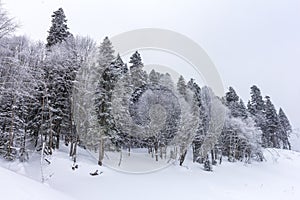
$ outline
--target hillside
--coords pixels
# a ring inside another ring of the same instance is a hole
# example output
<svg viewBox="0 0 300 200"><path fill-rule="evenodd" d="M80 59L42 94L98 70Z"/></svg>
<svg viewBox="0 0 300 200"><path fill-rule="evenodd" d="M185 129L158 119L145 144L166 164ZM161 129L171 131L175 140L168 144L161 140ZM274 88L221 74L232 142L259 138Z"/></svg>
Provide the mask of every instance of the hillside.
<svg viewBox="0 0 300 200"><path fill-rule="evenodd" d="M261 163L253 162L252 164L236 163L230 163L224 160L222 164L215 167L213 172L207 172L202 170L202 166L192 163L188 160L185 166L172 165L167 168L151 173L138 174L124 173L113 170L108 167L100 167L96 165L96 161L90 154L79 148L78 165L78 169L74 170L71 169L72 163L65 152L67 149L59 151L56 151L50 165L43 167L44 174L52 176L43 184L36 181L41 181L40 168L40 163L37 155L32 155L32 159L27 163L23 164L19 163L9 164L6 162L1 161L2 166L23 174L36 180L34 181L22 176L16 174L3 168L0 168L1 177L0 182L1 188L5 188L4 192L4 196L11 197L10 199L50 199L69 199L69 196L75 199L121 199L206 199L218 200L221 199L225 200L242 199L265 199L280 200L284 199L295 200L300 198L300 175L298 172L300 168L300 153L294 151L267 149L264 152L266 161ZM92 176L88 173L98 170L104 173L97 176ZM138 161L134 164L139 165Z"/></svg>

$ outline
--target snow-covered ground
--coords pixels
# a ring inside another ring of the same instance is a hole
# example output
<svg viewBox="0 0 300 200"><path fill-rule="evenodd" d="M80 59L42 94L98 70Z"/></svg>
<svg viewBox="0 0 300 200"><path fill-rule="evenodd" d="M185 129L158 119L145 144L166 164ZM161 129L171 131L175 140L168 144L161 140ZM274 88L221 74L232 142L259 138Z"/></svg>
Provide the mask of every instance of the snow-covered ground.
<svg viewBox="0 0 300 200"><path fill-rule="evenodd" d="M79 149L78 162L78 169L72 170L72 161L69 159L66 148L55 152L50 165L43 165L43 172L45 177L52 176L44 183L40 183L41 179L41 170L39 156L33 154L29 162L24 164L15 162L11 164L0 160L0 185L1 197L5 196L9 199L41 199L45 200L52 199L153 199L181 199L240 200L266 199L279 200L285 199L292 200L300 200L300 153L293 151L269 149L265 150L266 161L261 163L255 162L251 164L237 163L229 163L224 160L222 164L215 167L213 172L207 172L202 170L202 166L192 163L189 157L183 168L173 164L166 168L150 173L139 174L123 173L112 169L108 167L98 167L95 159L86 151ZM98 170L104 173L97 176L92 176L88 173ZM135 163L133 159L131 164L140 165L140 161ZM10 168L11 172L4 168Z"/></svg>

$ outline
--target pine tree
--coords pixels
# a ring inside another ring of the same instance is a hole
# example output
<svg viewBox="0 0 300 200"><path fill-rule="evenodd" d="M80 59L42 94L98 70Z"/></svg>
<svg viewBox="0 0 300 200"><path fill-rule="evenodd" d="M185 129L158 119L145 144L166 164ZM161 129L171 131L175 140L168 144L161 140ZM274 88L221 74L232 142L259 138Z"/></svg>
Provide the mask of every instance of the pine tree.
<svg viewBox="0 0 300 200"><path fill-rule="evenodd" d="M225 101L226 106L230 109L231 113L232 116L235 117L239 117L239 110L240 106L239 101L239 97L236 93L234 89L231 87L229 87L229 91L227 92L225 96L225 99L226 103Z"/></svg>
<svg viewBox="0 0 300 200"><path fill-rule="evenodd" d="M66 23L67 22L66 17L62 8L59 8L58 10L53 13L51 23L52 21L52 24L49 31L48 32L49 34L47 38L47 42L46 47L48 47L48 48L54 45L66 40L71 34L68 30L69 29Z"/></svg>
<svg viewBox="0 0 300 200"><path fill-rule="evenodd" d="M280 138L283 144L283 148L286 149L291 149L291 147L290 143L288 139L290 135L291 131L292 133L292 128L288 119L282 108L279 109L279 114L278 114L281 130L281 138Z"/></svg>
<svg viewBox="0 0 300 200"><path fill-rule="evenodd" d="M178 80L177 85L177 89L180 95L181 95L186 98L187 92L187 87L186 82L182 75L181 75Z"/></svg>
<svg viewBox="0 0 300 200"><path fill-rule="evenodd" d="M269 96L266 96L265 111L265 116L266 120L265 129L263 137L263 139L266 143L267 144L266 147L270 147L279 148L280 128L279 119L275 108L271 101Z"/></svg>
<svg viewBox="0 0 300 200"><path fill-rule="evenodd" d="M253 115L257 115L264 111L264 103L260 90L257 86L253 85L251 88L251 99L249 105L248 103L248 108L249 112Z"/></svg>
<svg viewBox="0 0 300 200"><path fill-rule="evenodd" d="M157 85L159 83L160 75L160 74L153 69L152 69L149 75L149 83L155 85Z"/></svg>
<svg viewBox="0 0 300 200"><path fill-rule="evenodd" d="M101 130L100 136L97 138L100 138L99 149L99 159L98 163L101 167L104 153L104 143L103 138L107 138L115 142L114 139L117 131L113 117L111 113L112 107L112 97L113 91L117 82L126 69L126 66L121 59L119 55L110 65L111 66L106 67L98 84L97 90L95 96L95 102L97 117Z"/></svg>
<svg viewBox="0 0 300 200"><path fill-rule="evenodd" d="M238 116L242 118L243 119L249 118L248 117L248 113L245 105L242 99L240 99L238 109L237 113L238 111Z"/></svg>
<svg viewBox="0 0 300 200"><path fill-rule="evenodd" d="M262 143L263 147L267 147L269 145L268 142L268 137L266 131L266 124L265 126L266 121L265 114L264 115L265 109L265 104L262 97L260 90L257 86L253 85L251 88L251 93L250 91L251 97L251 98L247 106L248 111L252 116L258 128L259 127L263 133L262 138Z"/></svg>
<svg viewBox="0 0 300 200"><path fill-rule="evenodd" d="M97 74L100 75L100 77L97 78L98 81L100 78L105 69L111 65L111 64L115 59L114 52L115 52L113 48L112 44L108 37L105 37L102 43L100 44L98 56L98 68L96 71Z"/></svg>
<svg viewBox="0 0 300 200"><path fill-rule="evenodd" d="M147 84L147 73L144 71L143 70L144 65L142 62L142 60L140 55L137 50L130 58L129 64L130 63L131 63L130 70L131 75L132 79L132 83L135 89L142 87Z"/></svg>
<svg viewBox="0 0 300 200"><path fill-rule="evenodd" d="M198 84L194 82L194 79L192 79L188 82L187 87L191 90L192 90L194 94L194 98L196 103L197 108L199 111L199 124L194 137L192 145L193 149L193 162L202 162L200 153L201 151L201 147L203 143L205 135L204 126L204 115L205 117L204 109L202 104L201 95L201 89L198 85Z"/></svg>

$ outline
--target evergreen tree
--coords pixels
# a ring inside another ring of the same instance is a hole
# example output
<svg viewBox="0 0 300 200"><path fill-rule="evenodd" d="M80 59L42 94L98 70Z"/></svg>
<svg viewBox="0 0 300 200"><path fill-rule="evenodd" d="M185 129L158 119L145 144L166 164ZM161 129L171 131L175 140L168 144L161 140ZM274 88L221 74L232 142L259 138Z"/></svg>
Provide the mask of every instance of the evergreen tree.
<svg viewBox="0 0 300 200"><path fill-rule="evenodd" d="M99 149L99 159L98 163L101 167L104 153L104 143L103 138L107 138L111 140L115 143L114 139L115 139L116 132L119 132L115 125L113 117L111 113L112 107L112 97L113 91L117 82L126 69L126 66L121 59L119 55L108 67L106 67L98 84L97 90L95 96L95 102L97 117L101 130L99 138L100 138Z"/></svg>
<svg viewBox="0 0 300 200"><path fill-rule="evenodd" d="M193 150L193 162L201 162L204 160L201 160L201 147L203 143L205 135L204 126L204 115L205 117L204 109L202 104L201 95L201 89L194 81L194 79L192 79L188 82L187 87L191 90L192 90L194 94L194 98L196 103L197 109L199 112L199 124L192 144Z"/></svg>
<svg viewBox="0 0 300 200"><path fill-rule="evenodd" d="M231 87L229 87L229 91L226 93L225 98L225 102L226 106L230 109L231 113L232 116L235 117L239 117L239 110L240 106L239 101L239 97L236 93L234 89Z"/></svg>
<svg viewBox="0 0 300 200"><path fill-rule="evenodd" d="M49 31L48 32L49 34L47 38L47 42L46 47L48 47L48 48L63 41L64 41L71 35L69 31L67 30L69 29L66 23L67 22L66 17L62 8L59 8L58 10L53 13L53 15L51 15L52 19L52 21L51 19L52 24Z"/></svg>
<svg viewBox="0 0 300 200"><path fill-rule="evenodd" d="M143 66L142 60L140 55L137 50L130 58L129 64L130 63L131 63L130 70L132 82L134 89L135 90L139 90L147 84L147 78L148 80L147 73L143 70L144 64Z"/></svg>
<svg viewBox="0 0 300 200"><path fill-rule="evenodd" d="M160 78L160 74L153 69L152 69L149 75L149 83L155 85L157 85L159 82Z"/></svg>
<svg viewBox="0 0 300 200"><path fill-rule="evenodd" d="M99 77L97 77L97 80L99 80L99 79L106 68L110 66L111 64L115 59L114 52L115 52L113 48L112 44L108 37L105 37L102 43L100 44L98 56L98 68L96 71L96 72Z"/></svg>
<svg viewBox="0 0 300 200"><path fill-rule="evenodd" d="M187 92L187 87L186 82L182 75L181 75L178 80L177 85L177 89L180 95L181 95L185 98L186 98Z"/></svg>
<svg viewBox="0 0 300 200"><path fill-rule="evenodd" d="M248 113L245 105L242 99L240 99L238 109L237 113L238 111L238 116L242 118L243 119L249 118L248 117Z"/></svg>
<svg viewBox="0 0 300 200"><path fill-rule="evenodd" d="M278 115L279 117L280 122L286 131L290 133L291 131L292 133L292 127L287 117L282 108L280 108L279 111Z"/></svg>
<svg viewBox="0 0 300 200"><path fill-rule="evenodd" d="M265 114L264 115L265 109L265 104L262 97L260 90L257 86L253 85L251 88L251 93L250 91L251 97L251 98L247 106L248 111L252 116L256 124L256 126L260 128L263 133L262 138L262 143L263 147L267 147L269 145L268 142L268 137L266 131L266 124L265 126L266 121Z"/></svg>
<svg viewBox="0 0 300 200"><path fill-rule="evenodd" d="M279 109L279 114L278 114L281 130L281 138L280 138L283 144L283 148L286 149L291 149L291 147L290 143L288 139L290 135L291 131L292 133L292 128L288 119L282 108Z"/></svg>
<svg viewBox="0 0 300 200"><path fill-rule="evenodd" d="M251 90L251 99L249 104L248 105L248 111L253 115L257 115L262 113L264 109L264 102L259 88L255 85L254 85L250 88Z"/></svg>
<svg viewBox="0 0 300 200"><path fill-rule="evenodd" d="M279 148L280 128L279 119L275 108L271 101L269 96L266 96L265 111L265 116L266 120L265 129L263 137L263 141L265 141L266 148L267 147L272 147Z"/></svg>

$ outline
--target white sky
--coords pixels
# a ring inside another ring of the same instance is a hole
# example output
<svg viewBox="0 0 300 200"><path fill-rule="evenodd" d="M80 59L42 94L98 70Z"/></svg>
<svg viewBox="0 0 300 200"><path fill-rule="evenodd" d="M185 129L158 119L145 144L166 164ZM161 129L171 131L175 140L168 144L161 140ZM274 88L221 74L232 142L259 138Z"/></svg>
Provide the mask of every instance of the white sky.
<svg viewBox="0 0 300 200"><path fill-rule="evenodd" d="M300 0L180 0L100 0L2 0L3 5L22 26L18 33L27 35L32 39L45 41L50 24L52 12L62 6L67 17L70 30L73 34L89 35L99 43L105 35L112 36L127 31L140 28L162 28L172 30L185 35L197 42L200 46L204 48L215 64L223 80L225 87L233 86L246 103L249 98L250 85L256 84L262 91L263 95L270 95L277 109L281 106L289 117L294 127L300 127L300 68Z"/></svg>

